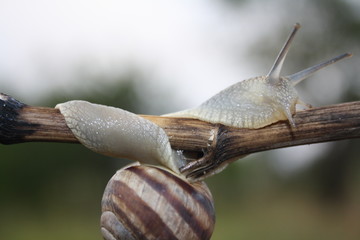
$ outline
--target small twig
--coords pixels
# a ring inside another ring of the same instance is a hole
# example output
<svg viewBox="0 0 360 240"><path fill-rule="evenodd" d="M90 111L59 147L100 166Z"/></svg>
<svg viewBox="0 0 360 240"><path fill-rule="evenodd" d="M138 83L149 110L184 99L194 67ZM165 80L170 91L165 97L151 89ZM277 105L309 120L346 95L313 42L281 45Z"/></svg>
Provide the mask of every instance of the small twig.
<svg viewBox="0 0 360 240"><path fill-rule="evenodd" d="M214 147L216 151L212 151L219 163L239 156L266 150L315 143L354 138L360 138L360 101L310 109L299 112L294 116L296 127L292 129L287 122L281 122L259 129L242 129L230 127L219 124L213 124L189 118L177 118L143 115L143 117L157 124L165 130L169 137L173 148L194 152L201 152L208 149L210 145ZM4 94L0 94L0 144L10 144L26 142L62 142L77 143L77 140L67 126L63 117L57 109L42 107L36 107L28 106Z"/></svg>
<svg viewBox="0 0 360 240"><path fill-rule="evenodd" d="M67 126L64 118L57 109L42 107L32 107L20 102L17 100L7 95L0 93L0 143L5 144L10 144L28 142L69 142L76 143L78 141Z"/></svg>

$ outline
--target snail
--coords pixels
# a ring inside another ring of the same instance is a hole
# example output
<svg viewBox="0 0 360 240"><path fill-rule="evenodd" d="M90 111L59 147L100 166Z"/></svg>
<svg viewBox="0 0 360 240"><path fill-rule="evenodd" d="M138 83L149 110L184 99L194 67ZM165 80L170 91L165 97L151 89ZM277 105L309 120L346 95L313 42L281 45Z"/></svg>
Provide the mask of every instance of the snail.
<svg viewBox="0 0 360 240"><path fill-rule="evenodd" d="M292 127L296 127L292 116L296 113L296 104L304 105L306 108L311 106L300 100L294 87L300 82L305 79L318 70L347 57L352 54L346 53L329 60L303 70L294 74L284 77L280 75L283 64L291 43L300 26L297 22L275 61L269 73L265 76L260 76L248 79L237 83L225 89L206 101L198 107L191 109L164 115L174 117L184 117L193 118L208 122L221 124L233 127L254 129L263 127L282 120L288 120Z"/></svg>
<svg viewBox="0 0 360 240"><path fill-rule="evenodd" d="M102 203L101 231L106 240L143 238L150 239L197 239L205 239L210 238L215 220L214 209L211 194L204 182L199 181L224 169L227 164L215 165L216 169L208 169L190 182L182 170L187 163L183 155L172 149L168 137L162 128L151 122L133 113L117 108L76 100L56 105L74 135L83 145L96 152L110 156L132 159L141 163L124 168L118 171L108 184L105 191ZM294 87L316 71L351 55L346 53L324 62L291 75L282 77L280 73L291 42L300 26L296 24L268 74L239 82L220 92L196 108L165 115L167 116L196 118L204 121L242 128L260 128L282 120L288 120L292 127L296 126L292 116L296 113L296 104L309 106L300 100ZM184 235L184 229L189 229L189 235ZM153 166L164 166L167 170ZM167 223L175 225L169 227Z"/></svg>
<svg viewBox="0 0 360 240"><path fill-rule="evenodd" d="M179 173L179 168L185 164L183 156L172 149L167 135L161 127L139 116L124 110L107 106L95 104L83 101L70 101L56 106L64 117L67 124L77 139L85 146L96 152L115 157L124 157L141 162L126 167L118 171L110 180L105 190L102 202L101 231L105 240L133 239L210 239L214 228L215 220L215 212L211 192L203 181L189 182L184 176ZM164 165L167 169L148 165Z"/></svg>
<svg viewBox="0 0 360 240"><path fill-rule="evenodd" d="M191 184L185 180L180 178L170 171L157 167L141 165L139 163L135 163L120 170L111 178L105 190L102 201L101 232L106 240L125 239L210 239L214 228L215 220L215 214L214 205L211 193L209 189L204 182L197 182Z"/></svg>

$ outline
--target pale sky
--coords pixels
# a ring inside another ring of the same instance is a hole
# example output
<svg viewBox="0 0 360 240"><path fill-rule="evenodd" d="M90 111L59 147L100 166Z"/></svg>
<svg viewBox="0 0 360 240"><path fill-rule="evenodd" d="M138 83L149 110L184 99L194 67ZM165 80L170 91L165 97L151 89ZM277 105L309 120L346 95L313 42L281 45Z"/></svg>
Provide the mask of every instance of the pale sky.
<svg viewBox="0 0 360 240"><path fill-rule="evenodd" d="M251 16L245 9L231 10L215 1L203 0L180 0L168 1L164 0L146 1L137 0L127 1L97 1L31 0L3 0L0 4L0 69L1 85L6 85L5 89L9 89L22 96L38 96L48 89L59 86L65 88L80 80L76 74L80 66L85 66L90 73L119 74L134 66L148 76L147 81L156 87L175 89L180 98L186 97L186 104L203 101L217 91L246 77L253 76L255 68L244 60L239 64L241 53L251 41L260 35L264 34L265 30L253 31L262 25L275 28L277 24L254 21L249 25L247 19L255 20L257 13ZM202 89L196 93L188 94L189 90ZM234 53L234 47L240 48Z"/></svg>

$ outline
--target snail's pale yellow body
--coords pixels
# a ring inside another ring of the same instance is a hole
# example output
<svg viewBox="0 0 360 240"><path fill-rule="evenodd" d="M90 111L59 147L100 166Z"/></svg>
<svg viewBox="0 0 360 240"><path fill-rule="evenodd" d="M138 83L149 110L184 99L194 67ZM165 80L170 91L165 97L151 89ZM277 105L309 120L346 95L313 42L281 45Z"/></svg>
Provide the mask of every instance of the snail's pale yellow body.
<svg viewBox="0 0 360 240"><path fill-rule="evenodd" d="M295 89L289 81L281 78L276 86L267 83L267 76L262 76L242 81L235 84L217 94L196 108L183 111L171 114L167 114L167 116L195 118L201 120L213 123L219 123L230 126L242 128L258 128L266 126L272 123L288 119L293 126L292 116L295 112L295 108L298 103L298 97Z"/></svg>
<svg viewBox="0 0 360 240"><path fill-rule="evenodd" d="M172 150L170 144L168 137L162 128L151 122L137 115L121 109L92 103L76 100L56 105L64 117L67 124L75 136L83 145L96 152L109 156L129 159L147 164L158 165L164 166L179 174L179 168L185 164L181 156L178 155L176 151Z"/></svg>
<svg viewBox="0 0 360 240"><path fill-rule="evenodd" d="M224 125L241 128L247 128L254 129L263 127L282 120L288 120L292 127L296 127L292 116L296 113L296 104L305 104L299 98L294 86L311 75L311 74L324 67L351 55L347 53L338 56L332 59L288 76L280 76L280 74L283 64L291 43L300 25L296 24L288 39L285 43L268 75L251 78L237 83L220 92L199 106L195 108L165 115L165 116L194 118L213 123L220 123Z"/></svg>

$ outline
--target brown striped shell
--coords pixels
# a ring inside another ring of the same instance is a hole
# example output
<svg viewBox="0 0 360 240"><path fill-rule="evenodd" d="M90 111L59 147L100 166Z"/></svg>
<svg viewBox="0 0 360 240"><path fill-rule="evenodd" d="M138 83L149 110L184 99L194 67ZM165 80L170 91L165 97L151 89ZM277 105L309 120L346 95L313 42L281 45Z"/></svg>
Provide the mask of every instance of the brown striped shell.
<svg viewBox="0 0 360 240"><path fill-rule="evenodd" d="M210 239L214 228L215 220L215 211L212 196L210 191L204 182L189 183L171 172L161 168L137 164L133 164L118 171L110 180L105 190L102 201L101 231L105 240L128 239Z"/></svg>

